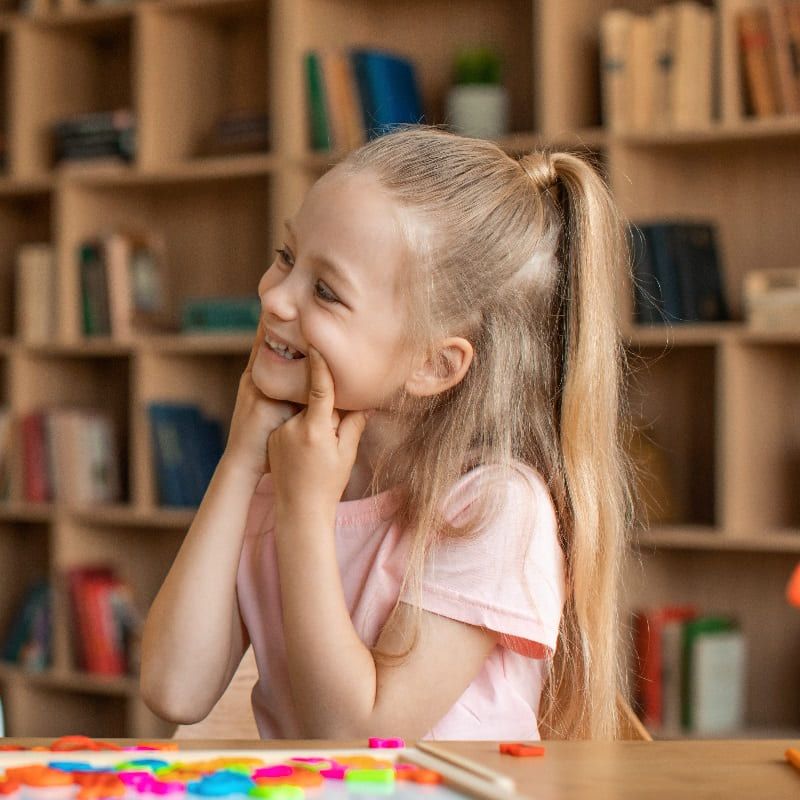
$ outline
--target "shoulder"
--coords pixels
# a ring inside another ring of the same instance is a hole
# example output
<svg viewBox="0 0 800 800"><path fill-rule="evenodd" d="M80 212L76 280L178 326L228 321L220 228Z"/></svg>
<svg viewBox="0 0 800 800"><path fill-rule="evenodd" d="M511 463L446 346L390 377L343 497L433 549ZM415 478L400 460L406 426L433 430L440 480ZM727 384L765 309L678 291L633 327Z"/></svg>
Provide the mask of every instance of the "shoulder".
<svg viewBox="0 0 800 800"><path fill-rule="evenodd" d="M458 480L443 499L442 510L446 520L457 527L466 525L477 530L493 527L501 519L505 525L514 522L514 527L533 528L550 528L555 533L557 526L556 514L547 484L539 472L522 462L515 461L505 465L483 465L473 468Z"/></svg>

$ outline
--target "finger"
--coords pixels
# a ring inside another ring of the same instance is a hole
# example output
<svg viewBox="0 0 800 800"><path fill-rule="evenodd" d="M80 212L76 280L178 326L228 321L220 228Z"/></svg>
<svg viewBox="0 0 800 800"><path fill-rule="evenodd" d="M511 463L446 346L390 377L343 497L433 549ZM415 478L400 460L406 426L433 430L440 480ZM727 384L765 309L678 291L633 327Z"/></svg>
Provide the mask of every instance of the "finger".
<svg viewBox="0 0 800 800"><path fill-rule="evenodd" d="M357 450L358 444L363 433L370 413L366 411L352 411L345 415L339 424L338 435L340 450L354 458Z"/></svg>
<svg viewBox="0 0 800 800"><path fill-rule="evenodd" d="M306 416L312 423L329 426L334 410L334 385L333 378L328 367L321 354L314 348L310 347L307 355L309 363L309 389Z"/></svg>
<svg viewBox="0 0 800 800"><path fill-rule="evenodd" d="M250 352L249 359L245 372L251 371L256 357L264 338L264 328L263 319L259 321L253 345Z"/></svg>

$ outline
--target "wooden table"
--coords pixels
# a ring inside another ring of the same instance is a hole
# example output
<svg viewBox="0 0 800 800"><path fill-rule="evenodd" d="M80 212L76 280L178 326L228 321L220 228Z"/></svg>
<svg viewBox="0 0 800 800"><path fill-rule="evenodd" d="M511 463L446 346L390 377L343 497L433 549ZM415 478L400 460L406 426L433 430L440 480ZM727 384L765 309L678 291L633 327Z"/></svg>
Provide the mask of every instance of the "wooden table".
<svg viewBox="0 0 800 800"><path fill-rule="evenodd" d="M437 743L444 751L465 757L514 779L520 795L533 800L737 800L800 800L800 772L783 760L786 748L800 746L797 740L737 741L629 742L604 743L592 742L543 742L547 754L538 758L517 758L498 754L497 744L488 742ZM278 741L272 742L196 740L180 742L181 749L294 749L330 747L339 748L364 747L366 742ZM52 740L5 739L2 744L47 745Z"/></svg>

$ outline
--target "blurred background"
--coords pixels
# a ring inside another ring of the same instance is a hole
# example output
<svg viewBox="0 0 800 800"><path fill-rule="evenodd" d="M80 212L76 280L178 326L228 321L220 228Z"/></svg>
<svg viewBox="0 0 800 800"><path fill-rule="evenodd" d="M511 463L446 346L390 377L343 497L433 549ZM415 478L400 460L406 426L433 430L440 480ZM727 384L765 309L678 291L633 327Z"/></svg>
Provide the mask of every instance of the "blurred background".
<svg viewBox="0 0 800 800"><path fill-rule="evenodd" d="M631 367L627 398L635 430L628 443L637 466L647 519L631 533L631 566L626 577L624 621L630 633L631 702L656 737L800 736L800 611L787 603L786 584L800 556L800 111L800 0L726 0L694 2L579 0L175 0L0 0L0 692L7 736L164 736L172 732L139 702L137 679L140 623L174 557L223 447L239 375L246 362L259 311L256 286L307 188L350 149L402 122L423 121L494 140L513 156L543 146L584 154L606 176L630 226L634 281L620 273L617 310Z"/></svg>

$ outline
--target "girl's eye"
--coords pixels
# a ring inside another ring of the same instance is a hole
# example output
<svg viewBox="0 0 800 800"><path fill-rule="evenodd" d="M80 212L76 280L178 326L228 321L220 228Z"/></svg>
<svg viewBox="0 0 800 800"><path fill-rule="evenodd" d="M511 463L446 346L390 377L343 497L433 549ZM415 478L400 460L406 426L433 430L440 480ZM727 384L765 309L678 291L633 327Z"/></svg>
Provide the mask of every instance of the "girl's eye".
<svg viewBox="0 0 800 800"><path fill-rule="evenodd" d="M278 255L280 261L281 261L288 266L293 266L293 263L291 253L285 247L274 250Z"/></svg>
<svg viewBox="0 0 800 800"><path fill-rule="evenodd" d="M330 303L338 303L339 301L338 297L321 281L317 281L315 285L315 293L322 301Z"/></svg>

